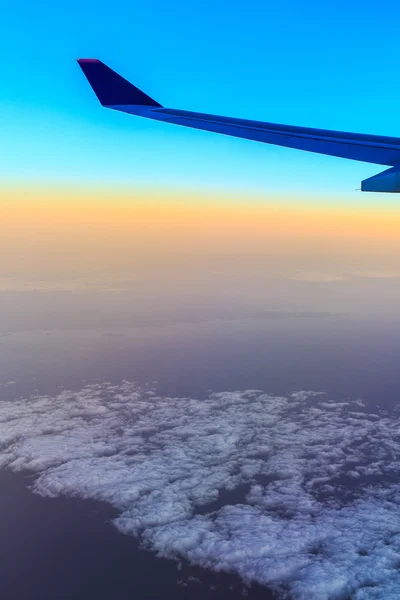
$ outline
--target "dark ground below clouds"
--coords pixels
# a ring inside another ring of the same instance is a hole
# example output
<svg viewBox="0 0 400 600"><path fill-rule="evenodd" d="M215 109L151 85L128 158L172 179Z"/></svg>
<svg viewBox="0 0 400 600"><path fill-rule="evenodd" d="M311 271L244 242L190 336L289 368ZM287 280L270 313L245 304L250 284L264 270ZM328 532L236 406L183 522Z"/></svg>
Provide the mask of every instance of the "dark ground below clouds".
<svg viewBox="0 0 400 600"><path fill-rule="evenodd" d="M171 560L159 558L154 554L140 548L135 538L121 534L110 522L117 515L117 511L100 502L70 498L45 498L32 493L28 488L33 476L3 471L0 476L0 600L125 600L148 600L163 598L182 600L190 599L235 600L245 597L249 600L271 600L277 597L263 586L246 587L237 576L224 573L216 573Z"/></svg>

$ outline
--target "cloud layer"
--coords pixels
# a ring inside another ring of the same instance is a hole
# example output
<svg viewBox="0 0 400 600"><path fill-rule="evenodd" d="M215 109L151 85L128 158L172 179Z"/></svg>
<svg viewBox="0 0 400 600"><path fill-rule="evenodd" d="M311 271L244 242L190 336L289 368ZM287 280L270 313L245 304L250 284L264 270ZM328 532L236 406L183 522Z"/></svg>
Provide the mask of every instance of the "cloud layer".
<svg viewBox="0 0 400 600"><path fill-rule="evenodd" d="M207 568L237 572L245 581L258 581L298 600L400 598L400 433L397 413L370 414L360 401L334 402L322 394L301 391L282 398L257 391L214 393L204 399L160 397L151 386L143 388L126 381L119 385L107 383L90 385L78 391L62 391L57 397L37 396L0 404L0 467L36 472L34 491L47 496L69 495L106 501L121 511L114 524L123 532L140 537L145 545L162 556L182 557Z"/></svg>

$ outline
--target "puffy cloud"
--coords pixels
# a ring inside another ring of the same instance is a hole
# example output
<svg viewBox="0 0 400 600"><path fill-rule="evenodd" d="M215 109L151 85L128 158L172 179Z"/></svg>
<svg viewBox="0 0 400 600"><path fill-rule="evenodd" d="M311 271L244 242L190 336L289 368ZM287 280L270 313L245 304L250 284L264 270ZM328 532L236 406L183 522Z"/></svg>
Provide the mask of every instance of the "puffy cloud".
<svg viewBox="0 0 400 600"><path fill-rule="evenodd" d="M36 472L33 490L45 496L70 495L107 501L120 511L115 524L122 532L139 536L146 546L162 556L184 558L207 568L236 572L246 581L258 581L296 599L320 600L352 598L356 600L400 598L400 464L400 433L397 413L370 414L360 401L333 402L323 394L301 391L282 398L255 390L214 393L203 399L159 396L154 389L125 381L119 385L108 383L89 385L78 391L63 391L55 397L37 396L0 404L0 467Z"/></svg>

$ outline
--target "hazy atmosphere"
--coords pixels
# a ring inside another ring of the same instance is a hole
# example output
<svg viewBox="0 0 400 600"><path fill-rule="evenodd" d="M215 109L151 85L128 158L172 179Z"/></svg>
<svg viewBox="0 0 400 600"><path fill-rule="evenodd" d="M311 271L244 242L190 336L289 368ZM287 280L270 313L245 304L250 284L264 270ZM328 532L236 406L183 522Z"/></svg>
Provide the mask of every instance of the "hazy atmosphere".
<svg viewBox="0 0 400 600"><path fill-rule="evenodd" d="M348 206L339 206L328 196L312 203L305 198L202 193L178 192L166 194L149 190L100 190L69 188L60 191L39 187L28 190L15 187L3 189L1 217L4 231L0 241L0 250L5 259L1 264L0 288L5 309L1 312L0 325L3 331L19 331L39 329L124 328L143 325L269 317L283 313L325 313L353 319L368 316L397 319L400 278L400 208L389 204L378 209L350 199Z"/></svg>

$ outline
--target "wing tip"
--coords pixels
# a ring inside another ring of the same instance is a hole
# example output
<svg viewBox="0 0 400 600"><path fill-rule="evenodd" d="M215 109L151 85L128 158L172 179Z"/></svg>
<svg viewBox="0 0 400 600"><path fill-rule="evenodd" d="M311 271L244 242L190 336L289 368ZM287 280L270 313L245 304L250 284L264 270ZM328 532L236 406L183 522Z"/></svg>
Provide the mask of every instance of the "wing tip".
<svg viewBox="0 0 400 600"><path fill-rule="evenodd" d="M79 64L97 63L101 63L101 61L99 59L95 58L80 58L76 59Z"/></svg>
<svg viewBox="0 0 400 600"><path fill-rule="evenodd" d="M77 61L93 90L103 106L134 105L139 105L157 107L162 106L117 73L97 58L79 58Z"/></svg>

